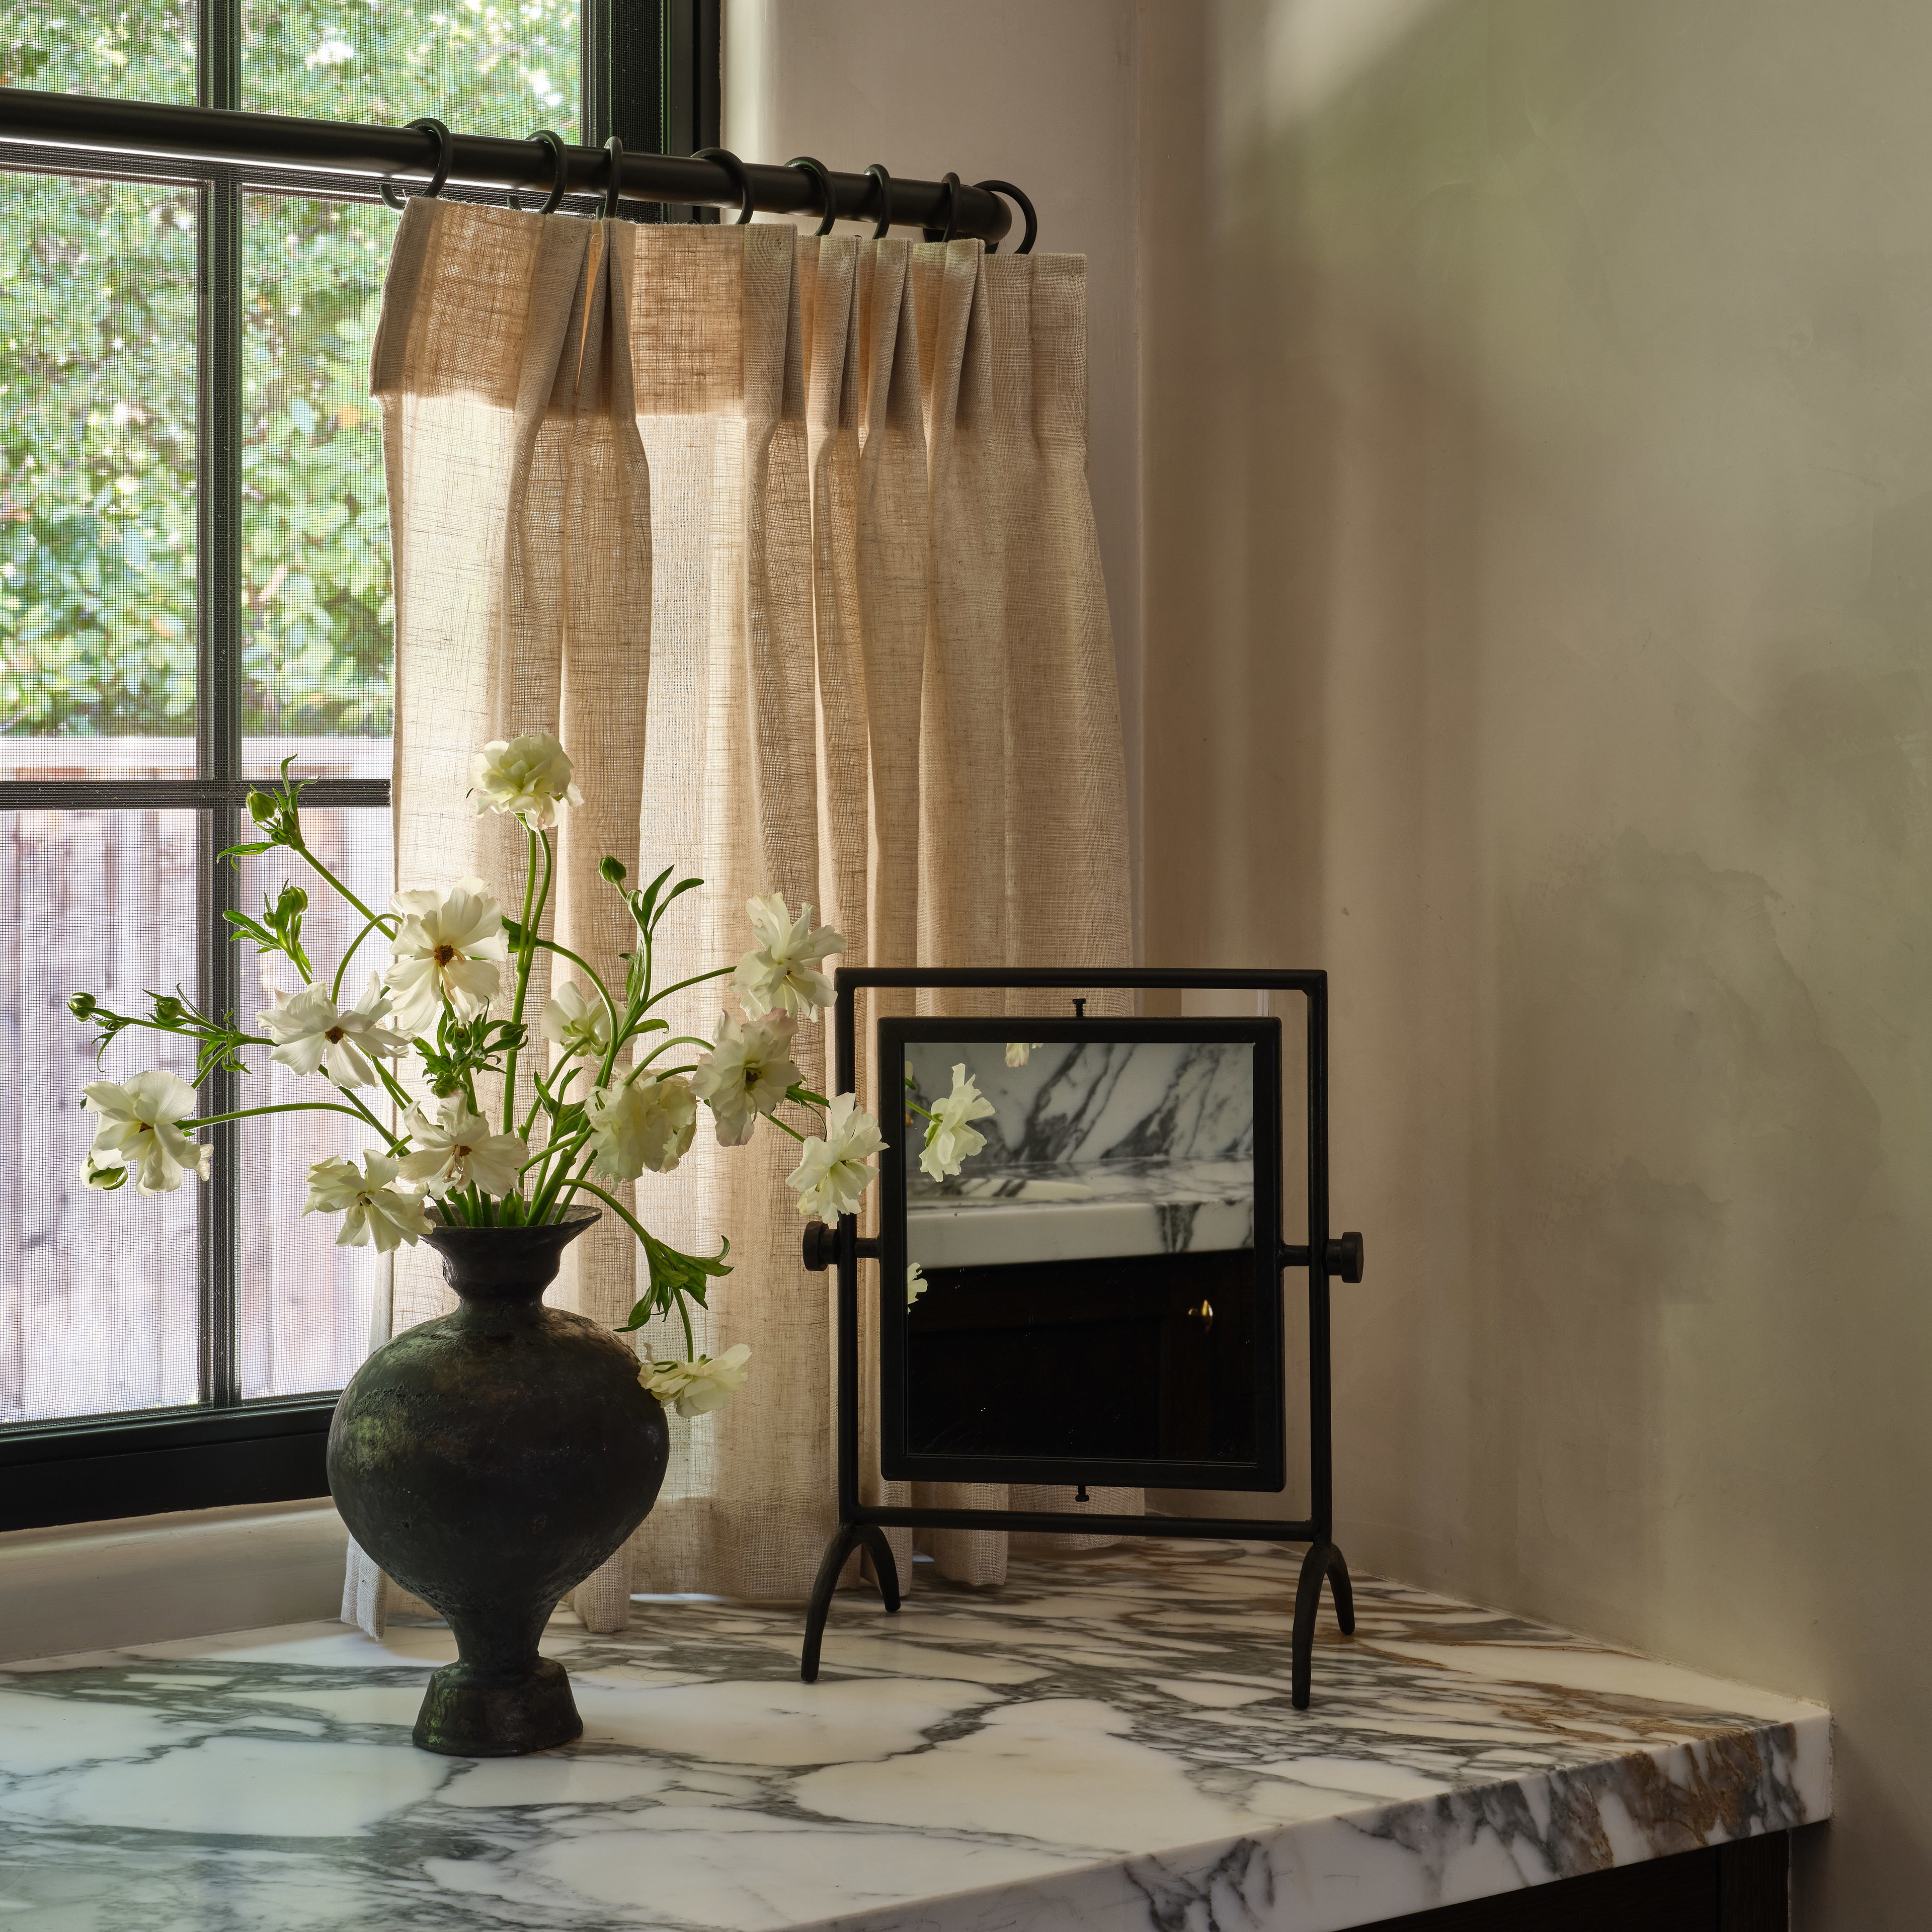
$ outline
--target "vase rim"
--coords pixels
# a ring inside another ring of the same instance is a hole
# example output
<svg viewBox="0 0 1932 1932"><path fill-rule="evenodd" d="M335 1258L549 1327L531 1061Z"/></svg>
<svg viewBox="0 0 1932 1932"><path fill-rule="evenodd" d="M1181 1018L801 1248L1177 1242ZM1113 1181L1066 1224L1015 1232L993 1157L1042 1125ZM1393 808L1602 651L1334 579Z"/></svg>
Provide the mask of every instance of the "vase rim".
<svg viewBox="0 0 1932 1932"><path fill-rule="evenodd" d="M430 1229L432 1234L449 1233L482 1235L497 1234L526 1235L566 1228L578 1232L602 1216L601 1208L575 1204L553 1220L513 1226L478 1226L452 1221L444 1217L440 1206L432 1207L426 1211Z"/></svg>

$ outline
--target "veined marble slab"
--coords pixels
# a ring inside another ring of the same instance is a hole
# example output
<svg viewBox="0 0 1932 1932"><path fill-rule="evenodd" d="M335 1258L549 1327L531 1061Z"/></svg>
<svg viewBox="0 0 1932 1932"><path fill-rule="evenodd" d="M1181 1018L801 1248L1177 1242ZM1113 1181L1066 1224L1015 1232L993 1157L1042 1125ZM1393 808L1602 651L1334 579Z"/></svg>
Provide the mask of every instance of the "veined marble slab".
<svg viewBox="0 0 1932 1932"><path fill-rule="evenodd" d="M700 1599L641 1601L631 1632L599 1638L560 1618L544 1648L568 1664L587 1729L578 1745L524 1760L458 1761L416 1752L407 1741L427 1671L454 1653L441 1626L395 1627L380 1645L337 1624L306 1625L15 1666L0 1674L0 1904L10 1922L116 1932L366 1932L379 1927L764 1932L837 1924L842 1931L1323 1932L1820 1820L1832 1804L1827 1712L1389 1582L1357 1580L1358 1636L1342 1639L1324 1605L1310 1712L1290 1707L1288 1641L1298 1552L1222 1543L1148 1544L1013 1564L1003 1591L978 1594L920 1576L898 1618L857 1594L836 1603L818 1684L797 1681L798 1612Z"/></svg>
<svg viewBox="0 0 1932 1932"><path fill-rule="evenodd" d="M920 1176L908 1186L907 1228L909 1259L933 1268L1231 1250L1252 1246L1253 1170L1252 1158L1175 1160L1156 1157L1114 1160L1087 1164L968 1162L962 1175L938 1185Z"/></svg>

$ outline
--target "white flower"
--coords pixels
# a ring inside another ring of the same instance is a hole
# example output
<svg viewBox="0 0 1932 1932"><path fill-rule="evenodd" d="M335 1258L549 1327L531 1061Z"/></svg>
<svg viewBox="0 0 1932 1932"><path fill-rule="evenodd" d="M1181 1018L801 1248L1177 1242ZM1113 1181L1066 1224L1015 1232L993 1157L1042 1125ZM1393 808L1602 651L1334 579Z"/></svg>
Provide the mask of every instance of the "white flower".
<svg viewBox="0 0 1932 1932"><path fill-rule="evenodd" d="M968 1124L992 1116L997 1110L980 1092L962 1062L953 1067L954 1085L950 1093L936 1101L926 1130L925 1146L920 1162L922 1171L935 1180L958 1174L964 1160L979 1152L985 1145L985 1138Z"/></svg>
<svg viewBox="0 0 1932 1932"><path fill-rule="evenodd" d="M362 999L352 1007L340 1010L321 985L313 985L290 998L277 991L275 1007L257 1012L257 1024L276 1046L270 1059L306 1076L321 1067L332 1082L341 1088L376 1084L378 1076L367 1055L374 1054L394 1058L406 1050L406 1036L382 1024L389 1010L388 998L378 976L372 971Z"/></svg>
<svg viewBox="0 0 1932 1932"><path fill-rule="evenodd" d="M563 1059L578 1057L601 1060L608 1047L610 1035L610 1015L602 999L587 997L574 982L566 982L545 1004L538 1023L540 1034L560 1048Z"/></svg>
<svg viewBox="0 0 1932 1932"><path fill-rule="evenodd" d="M828 1110L826 1138L806 1140L798 1167L787 1178L788 1185L800 1191L799 1212L834 1226L842 1214L856 1212L864 1190L875 1177L875 1169L866 1163L885 1145L877 1120L848 1094L835 1097Z"/></svg>
<svg viewBox="0 0 1932 1932"><path fill-rule="evenodd" d="M113 1191L125 1184L129 1170L118 1162L102 1162L90 1150L85 1157L82 1176L85 1184L89 1188L101 1191Z"/></svg>
<svg viewBox="0 0 1932 1932"><path fill-rule="evenodd" d="M479 878L469 878L446 887L396 893L390 903L402 922L391 944L393 962L384 977L395 995L395 1023L412 1036L429 1028L442 1002L447 998L459 1019L471 1018L486 1009L498 990L500 970L495 963L508 957L500 910Z"/></svg>
<svg viewBox="0 0 1932 1932"><path fill-rule="evenodd" d="M747 910L759 947L742 957L732 978L746 1013L754 1018L776 1006L797 1019L809 1022L833 1000L833 988L816 963L829 954L843 951L847 941L836 929L810 926L812 907L806 904L794 921L781 895L776 893L747 901Z"/></svg>
<svg viewBox="0 0 1932 1932"><path fill-rule="evenodd" d="M478 814L491 811L513 814L532 829L554 826L559 807L580 806L583 796L572 781L572 764L557 739L545 732L526 734L514 740L490 741L472 757L472 776Z"/></svg>
<svg viewBox="0 0 1932 1932"><path fill-rule="evenodd" d="M388 1252L406 1242L412 1245L429 1231L422 1201L391 1187L400 1166L397 1159L371 1152L361 1171L351 1160L328 1158L312 1166L304 1213L348 1211L334 1244L344 1246L373 1244L379 1252Z"/></svg>
<svg viewBox="0 0 1932 1932"><path fill-rule="evenodd" d="M442 1102L440 1118L432 1118L419 1106L405 1117L402 1130L418 1146L400 1160L400 1175L405 1182L438 1197L474 1184L485 1193L501 1196L516 1192L520 1168L530 1157L526 1142L514 1135L491 1132L486 1121L471 1111L466 1097L459 1094Z"/></svg>
<svg viewBox="0 0 1932 1932"><path fill-rule="evenodd" d="M1010 1068L1018 1068L1028 1064L1031 1052L1037 1049L1044 1042L1006 1042L1005 1047L1005 1064Z"/></svg>
<svg viewBox="0 0 1932 1932"><path fill-rule="evenodd" d="M750 1138L760 1114L771 1114L802 1076L788 1053L796 1024L782 1013L740 1025L721 1012L713 1050L700 1058L691 1083L697 1096L713 1110L718 1142L727 1146L741 1144Z"/></svg>
<svg viewBox="0 0 1932 1932"><path fill-rule="evenodd" d="M84 1107L103 1118L89 1150L91 1158L100 1166L119 1165L133 1171L138 1192L148 1196L178 1190L184 1172L192 1170L205 1180L210 1173L212 1148L195 1142L176 1126L176 1121L193 1113L196 1104L195 1090L171 1072L144 1071L123 1085L104 1080L89 1083L85 1088Z"/></svg>
<svg viewBox="0 0 1932 1932"><path fill-rule="evenodd" d="M646 1362L640 1370L640 1381L644 1389L668 1407L674 1404L678 1414L689 1418L720 1408L747 1379L750 1345L739 1342L715 1360L701 1354L692 1361L664 1360Z"/></svg>
<svg viewBox="0 0 1932 1932"><path fill-rule="evenodd" d="M696 1103L690 1084L679 1076L636 1081L615 1090L598 1089L590 1097L586 1112L592 1130L589 1144L598 1170L617 1181L635 1179L645 1168L661 1174L674 1169L692 1142L696 1124Z"/></svg>
<svg viewBox="0 0 1932 1932"><path fill-rule="evenodd" d="M927 1290L929 1285L924 1276L921 1264L915 1262L909 1264L907 1271L905 1298L908 1307L911 1306Z"/></svg>

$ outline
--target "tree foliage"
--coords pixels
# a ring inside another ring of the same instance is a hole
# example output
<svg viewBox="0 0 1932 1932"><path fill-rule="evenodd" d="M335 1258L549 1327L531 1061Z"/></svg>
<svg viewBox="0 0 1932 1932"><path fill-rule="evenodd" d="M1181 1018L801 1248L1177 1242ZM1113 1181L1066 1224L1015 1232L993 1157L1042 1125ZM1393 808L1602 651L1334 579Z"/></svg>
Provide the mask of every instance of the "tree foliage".
<svg viewBox="0 0 1932 1932"><path fill-rule="evenodd" d="M10 175L0 179L0 733L191 735L196 713L196 248L202 210L193 188ZM242 474L244 734L383 735L390 729L393 610L378 413L366 394L368 356L395 216L383 207L256 195L243 201ZM260 111L393 124L429 112L460 130L520 136L539 123L573 132L578 32L574 1L244 0L242 105ZM0 30L0 77L14 85L171 102L194 98L194 10L179 0L93 1L35 14L25 32Z"/></svg>

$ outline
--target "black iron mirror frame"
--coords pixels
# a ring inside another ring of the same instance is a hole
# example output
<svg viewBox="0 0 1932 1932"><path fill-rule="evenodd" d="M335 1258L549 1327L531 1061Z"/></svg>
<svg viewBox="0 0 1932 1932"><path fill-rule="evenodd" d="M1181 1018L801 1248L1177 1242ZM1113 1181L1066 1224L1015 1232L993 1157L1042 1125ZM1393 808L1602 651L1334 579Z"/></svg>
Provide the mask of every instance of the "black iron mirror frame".
<svg viewBox="0 0 1932 1932"><path fill-rule="evenodd" d="M1292 1644L1292 1699L1295 1708L1309 1708L1315 1623L1325 1580L1342 1634L1353 1634L1352 1594L1345 1560L1334 1541L1330 1282L1334 1276L1352 1282L1361 1279L1363 1246L1358 1234L1330 1237L1328 1190L1327 974L1322 971L839 968L834 974L835 1092L856 1088L856 994L862 989L1057 989L1088 993L1102 988L1300 992L1306 1006L1307 1243L1291 1245L1274 1228L1280 1270L1306 1269L1308 1282L1310 1514L1305 1519L1141 1517L1068 1512L938 1508L863 1503L860 1496L860 1345L857 1268L861 1258L880 1259L880 1241L859 1237L856 1218L843 1216L835 1229L813 1223L804 1240L807 1267L836 1269L835 1366L839 1523L825 1551L808 1606L800 1665L802 1680L816 1681L826 1620L840 1574L855 1550L869 1556L885 1609L896 1612L901 1599L896 1564L884 1529L928 1528L1306 1543L1298 1579ZM1086 1024L1096 1032L1120 1022L1098 1017ZM1257 1222L1257 1246L1267 1238Z"/></svg>
<svg viewBox="0 0 1932 1932"><path fill-rule="evenodd" d="M984 1019L944 1017L881 1019L878 1024L879 1094L896 1091L908 1043L1002 1042L1021 1029L1049 1044L1099 1040L1138 1042L1224 1041L1254 1048L1254 1202L1256 1304L1253 1384L1255 1460L1248 1462L974 1455L914 1451L908 1447L905 1376L906 1306L902 1298L882 1294L880 1306L880 1468L886 1480L1279 1492L1286 1486L1286 1399L1280 1266L1276 1255L1282 1222L1281 1023L1278 1019L1100 1018L1070 1019L1035 1016ZM880 1160L880 1280L902 1280L906 1270L906 1174L902 1150Z"/></svg>

